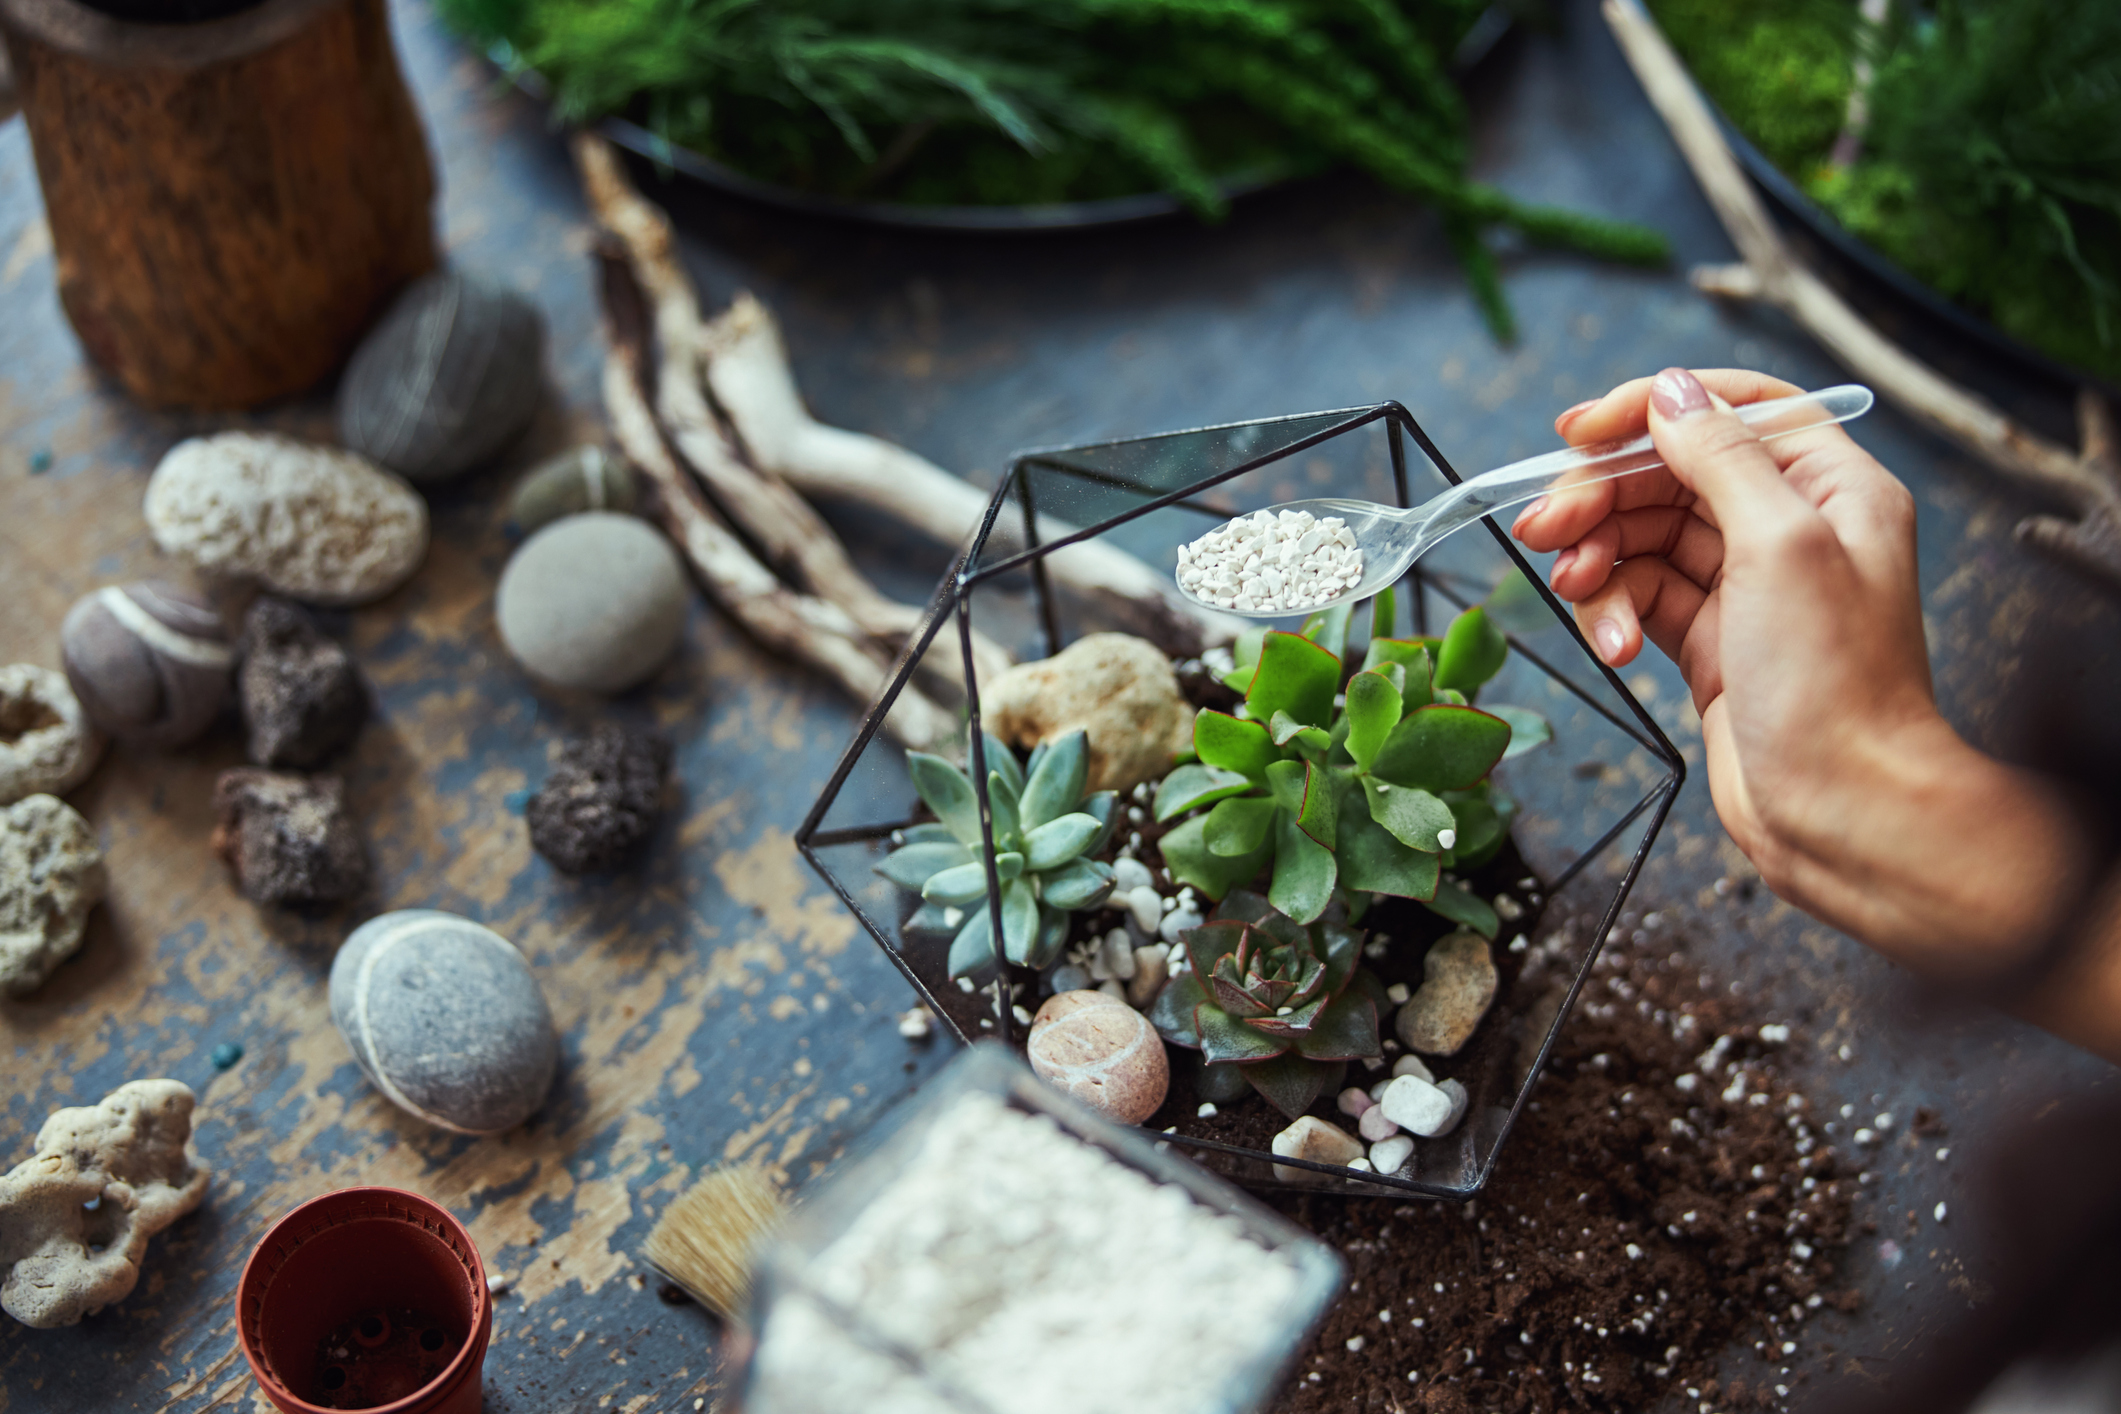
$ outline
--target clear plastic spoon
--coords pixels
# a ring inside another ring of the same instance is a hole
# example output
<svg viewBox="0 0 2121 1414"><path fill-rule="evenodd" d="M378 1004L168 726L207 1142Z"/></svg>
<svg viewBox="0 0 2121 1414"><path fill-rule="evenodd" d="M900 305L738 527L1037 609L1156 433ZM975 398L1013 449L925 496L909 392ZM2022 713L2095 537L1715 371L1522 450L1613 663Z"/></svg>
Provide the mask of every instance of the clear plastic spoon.
<svg viewBox="0 0 2121 1414"><path fill-rule="evenodd" d="M1371 597L1399 580L1420 557L1453 532L1496 511L1562 488L1572 488L1663 467L1664 463L1647 433L1634 439L1563 449L1488 471L1407 510L1366 500L1327 498L1292 501L1265 508L1270 512L1308 512L1316 518L1340 517L1353 534L1362 557L1360 582L1336 595L1295 608L1235 608L1213 594L1200 594L1180 583L1181 593L1207 607L1251 617L1280 617ZM1764 440L1854 419L1871 409L1875 397L1867 387L1852 384L1736 407L1733 411Z"/></svg>

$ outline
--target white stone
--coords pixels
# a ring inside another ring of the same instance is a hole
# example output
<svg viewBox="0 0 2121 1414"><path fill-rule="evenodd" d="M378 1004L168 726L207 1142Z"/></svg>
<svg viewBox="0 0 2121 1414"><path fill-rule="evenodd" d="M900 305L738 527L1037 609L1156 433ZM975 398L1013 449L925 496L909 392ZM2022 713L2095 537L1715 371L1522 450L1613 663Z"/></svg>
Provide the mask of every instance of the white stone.
<svg viewBox="0 0 2121 1414"><path fill-rule="evenodd" d="M1112 865L1115 882L1115 893L1128 894L1138 888L1153 886L1153 877L1148 867L1137 859L1121 858Z"/></svg>
<svg viewBox="0 0 2121 1414"><path fill-rule="evenodd" d="M1356 1087L1349 1087L1340 1092L1336 1100L1336 1106L1340 1112L1353 1118L1359 1118L1363 1112L1373 1107L1375 1103L1366 1092Z"/></svg>
<svg viewBox="0 0 2121 1414"><path fill-rule="evenodd" d="M1392 1137L1399 1132L1399 1126L1389 1116L1381 1104L1368 1106L1358 1118L1358 1132L1364 1140L1378 1142Z"/></svg>
<svg viewBox="0 0 2121 1414"><path fill-rule="evenodd" d="M1303 1115L1272 1139L1272 1152L1277 1156L1343 1166L1364 1154L1363 1144L1336 1126L1314 1116ZM1279 1182L1318 1183L1327 1181L1328 1176L1304 1169L1274 1165L1274 1175Z"/></svg>
<svg viewBox="0 0 2121 1414"><path fill-rule="evenodd" d="M1386 1088L1378 1106L1385 1118L1421 1137L1436 1137L1448 1131L1463 1111L1464 1103L1462 1086L1457 1100L1443 1087L1410 1075L1396 1078Z"/></svg>
<svg viewBox="0 0 2121 1414"><path fill-rule="evenodd" d="M1135 956L1130 937L1124 928L1116 928L1105 934L1099 945L1099 954L1104 970L1099 980L1115 978L1124 981L1131 979L1136 971ZM1099 975L1093 970L1093 976Z"/></svg>
<svg viewBox="0 0 2121 1414"><path fill-rule="evenodd" d="M1392 1074L1394 1078L1410 1075L1431 1083L1435 1083L1435 1078L1422 1059L1417 1055L1410 1053L1403 1055L1393 1063Z"/></svg>
<svg viewBox="0 0 2121 1414"><path fill-rule="evenodd" d="M1128 1002L1139 1010L1150 1006L1163 987L1168 975L1168 961L1165 949L1161 944L1147 944L1134 948L1133 953L1134 970L1126 986Z"/></svg>
<svg viewBox="0 0 2121 1414"><path fill-rule="evenodd" d="M1387 1000L1394 1005L1403 1005L1409 999L1410 993L1409 988L1403 983L1393 983L1386 990Z"/></svg>
<svg viewBox="0 0 2121 1414"><path fill-rule="evenodd" d="M1164 916L1157 930L1157 936L1168 943L1177 944L1182 935L1202 926L1205 920L1198 911L1181 904Z"/></svg>
<svg viewBox="0 0 2121 1414"><path fill-rule="evenodd" d="M1137 925L1148 935L1156 935L1162 915L1162 898L1151 885L1140 885L1125 894L1125 904Z"/></svg>
<svg viewBox="0 0 2121 1414"><path fill-rule="evenodd" d="M1396 1174L1408 1164L1415 1148L1414 1140L1408 1135L1398 1134L1373 1144L1369 1151L1369 1160L1374 1171L1383 1174Z"/></svg>

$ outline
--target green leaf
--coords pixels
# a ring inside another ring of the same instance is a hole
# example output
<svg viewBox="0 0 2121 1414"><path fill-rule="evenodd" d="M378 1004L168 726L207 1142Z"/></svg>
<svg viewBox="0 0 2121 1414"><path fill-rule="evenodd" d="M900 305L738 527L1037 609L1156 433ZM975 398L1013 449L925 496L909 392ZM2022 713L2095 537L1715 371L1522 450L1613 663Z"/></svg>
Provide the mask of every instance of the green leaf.
<svg viewBox="0 0 2121 1414"><path fill-rule="evenodd" d="M1040 931L1039 905L1037 897L1028 880L1017 878L1004 885L1002 897L1002 929L1006 955L1011 962L1028 966Z"/></svg>
<svg viewBox="0 0 2121 1414"><path fill-rule="evenodd" d="M1251 718L1268 721L1279 710L1307 726L1329 727L1339 683L1339 660L1334 654L1298 634L1270 630L1263 643L1259 669L1245 697Z"/></svg>
<svg viewBox="0 0 2121 1414"><path fill-rule="evenodd" d="M1268 841L1277 806L1273 800L1265 797L1246 797L1222 800L1205 816L1204 839L1209 851L1219 856L1232 857L1248 856L1260 850Z"/></svg>
<svg viewBox="0 0 2121 1414"><path fill-rule="evenodd" d="M1078 856L1101 831L1102 825L1094 816L1079 812L1061 816L1027 833L1024 837L1024 867L1034 872L1054 868Z"/></svg>
<svg viewBox="0 0 2121 1414"><path fill-rule="evenodd" d="M1366 670L1356 674L1347 686L1345 711L1348 724L1346 743L1349 754L1357 766L1367 770L1402 715L1402 698L1397 688L1385 675L1375 671Z"/></svg>
<svg viewBox="0 0 2121 1414"><path fill-rule="evenodd" d="M1203 978L1210 976L1223 958L1234 953L1242 943L1247 931L1242 923L1226 920L1215 920L1189 931L1181 940L1194 973Z"/></svg>
<svg viewBox="0 0 2121 1414"><path fill-rule="evenodd" d="M1511 727L1511 737L1502 759L1509 760L1549 742L1553 735L1551 726L1544 716L1529 708L1503 704L1488 704L1481 709L1505 721Z"/></svg>
<svg viewBox="0 0 2121 1414"><path fill-rule="evenodd" d="M951 906L925 901L901 927L902 934L952 937L959 931L964 922L964 910ZM955 921L950 920L954 913Z"/></svg>
<svg viewBox="0 0 2121 1414"><path fill-rule="evenodd" d="M1334 853L1297 826L1296 817L1285 811L1276 811L1275 866L1268 897L1277 910L1298 923L1309 923L1317 918L1331 900L1337 872Z"/></svg>
<svg viewBox="0 0 2121 1414"><path fill-rule="evenodd" d="M1039 927L1037 939L1026 962L1027 966L1042 970L1057 961L1067 941L1069 926L1064 912L1045 906L1042 901L1039 911Z"/></svg>
<svg viewBox="0 0 2121 1414"><path fill-rule="evenodd" d="M1332 743L1332 736L1325 730L1297 722L1284 711L1276 711L1269 725L1270 737L1276 747L1287 747L1293 742L1297 749L1309 755L1325 753Z"/></svg>
<svg viewBox="0 0 2121 1414"><path fill-rule="evenodd" d="M1064 911L1078 911L1096 906L1108 898L1114 885L1114 876L1110 866L1098 861L1076 858L1041 876L1041 901L1052 908Z"/></svg>
<svg viewBox="0 0 2121 1414"><path fill-rule="evenodd" d="M1248 883L1264 869L1272 856L1271 842L1253 854L1239 857L1226 857L1213 854L1204 843L1204 817L1196 817L1182 823L1164 835L1160 843L1166 869L1177 882L1191 885L1211 900L1221 900L1231 889Z"/></svg>
<svg viewBox="0 0 2121 1414"><path fill-rule="evenodd" d="M874 871L902 887L918 891L935 873L970 862L973 857L971 851L953 841L946 843L925 843L909 844L895 851L873 867Z"/></svg>
<svg viewBox="0 0 2121 1414"><path fill-rule="evenodd" d="M987 878L984 863L975 861L943 870L929 878L921 890L923 899L950 905L964 905L986 898Z"/></svg>
<svg viewBox="0 0 2121 1414"><path fill-rule="evenodd" d="M1119 819L1116 791L1108 790L1092 793L1081 802L1079 809L1097 820L1100 826L1099 833L1084 850L1084 854L1096 854L1102 850L1116 830Z"/></svg>
<svg viewBox="0 0 2121 1414"><path fill-rule="evenodd" d="M1246 721L1214 710L1203 710L1196 714L1194 738L1196 751L1204 764L1241 774L1254 783L1264 783L1267 764L1279 758L1266 726L1257 721Z"/></svg>
<svg viewBox="0 0 2121 1414"><path fill-rule="evenodd" d="M1372 763L1371 773L1396 785L1413 786L1432 791L1467 788L1486 776L1507 749L1510 726L1499 718L1470 707L1434 704L1409 712L1394 729Z"/></svg>
<svg viewBox="0 0 2121 1414"><path fill-rule="evenodd" d="M1330 1079L1342 1068L1332 1063L1312 1061L1292 1052L1271 1059L1243 1066L1240 1071L1259 1093L1285 1115L1293 1120L1310 1109Z"/></svg>
<svg viewBox="0 0 2121 1414"><path fill-rule="evenodd" d="M1001 772L990 770L988 775L989 799L993 837L997 850L1011 850L1019 848L1021 841L1018 792Z"/></svg>
<svg viewBox="0 0 2121 1414"><path fill-rule="evenodd" d="M1423 901L1431 910L1492 940L1499 929L1499 919L1492 907L1459 884L1446 881L1437 887L1434 897Z"/></svg>
<svg viewBox="0 0 2121 1414"><path fill-rule="evenodd" d="M1204 1057L1208 1063L1250 1063L1270 1059L1289 1049L1288 1039L1269 1035L1247 1025L1207 1000L1196 1008L1195 1018Z"/></svg>
<svg viewBox="0 0 2121 1414"><path fill-rule="evenodd" d="M1252 683L1260 655L1261 646L1268 631L1266 627L1260 626L1243 631L1232 644L1233 669L1223 675L1223 685L1240 694L1246 693Z"/></svg>
<svg viewBox="0 0 2121 1414"><path fill-rule="evenodd" d="M1435 794L1413 787L1395 786L1372 777L1363 777L1362 782L1370 818L1401 842L1417 850L1433 854L1443 849L1437 837L1440 830L1457 828L1453 809Z"/></svg>
<svg viewBox="0 0 2121 1414"><path fill-rule="evenodd" d="M1372 639L1368 647L1364 669L1380 669L1387 663L1400 664L1405 676L1397 685L1403 697L1403 711L1412 711L1432 702L1432 659L1427 640L1386 640Z"/></svg>
<svg viewBox="0 0 2121 1414"><path fill-rule="evenodd" d="M983 903L968 919L955 936L948 953L948 970L951 977L964 976L992 964L995 959L992 930L988 907Z"/></svg>
<svg viewBox="0 0 2121 1414"><path fill-rule="evenodd" d="M1523 636L1554 627L1556 622L1548 606L1536 588L1519 568L1512 566L1491 591L1483 607L1490 620L1505 632Z"/></svg>
<svg viewBox="0 0 2121 1414"><path fill-rule="evenodd" d="M1203 763L1181 766L1168 774L1158 786L1153 805L1153 817L1160 824L1187 811L1253 789L1254 781L1243 773L1218 766Z"/></svg>
<svg viewBox="0 0 2121 1414"><path fill-rule="evenodd" d="M1401 707L1403 712L1405 708L1404 693L1407 677L1407 668L1405 664L1397 662L1387 662L1374 669L1365 669L1381 674L1397 693L1402 695Z"/></svg>
<svg viewBox="0 0 2121 1414"><path fill-rule="evenodd" d="M1301 629L1302 635L1322 647L1338 661L1344 657L1347 632L1352 613L1353 605L1344 603L1331 606L1308 616Z"/></svg>
<svg viewBox="0 0 2121 1414"><path fill-rule="evenodd" d="M937 818L961 844L974 849L984 847L977 797L970 779L958 767L938 756L918 751L908 751L906 760L915 789Z"/></svg>
<svg viewBox="0 0 2121 1414"><path fill-rule="evenodd" d="M925 822L906 827L898 832L904 845L955 842L955 836L942 824Z"/></svg>
<svg viewBox="0 0 2121 1414"><path fill-rule="evenodd" d="M1448 628L1436 664L1434 683L1438 689L1449 688L1471 695L1501 669L1508 652L1507 641L1478 605L1461 613Z"/></svg>
<svg viewBox="0 0 2121 1414"><path fill-rule="evenodd" d="M1021 828L1027 832L1076 809L1084 797L1088 766L1087 733L1081 729L1048 744L1036 768L1027 779L1018 810Z"/></svg>
<svg viewBox="0 0 2121 1414"><path fill-rule="evenodd" d="M1502 819L1490 802L1478 793L1455 793L1447 803L1454 817L1456 834L1451 850L1462 865L1482 855L1506 833Z"/></svg>
<svg viewBox="0 0 2121 1414"><path fill-rule="evenodd" d="M1381 638L1388 639L1394 635L1396 622L1396 595L1393 587L1387 585L1371 599L1370 636L1373 640Z"/></svg>
<svg viewBox="0 0 2121 1414"><path fill-rule="evenodd" d="M985 764L990 772L998 772L1009 784L1013 794L1020 796L1025 780L1025 775L1013 751L991 732L982 731L985 756Z"/></svg>
<svg viewBox="0 0 2121 1414"><path fill-rule="evenodd" d="M1329 1061L1381 1055L1376 1008L1368 995L1361 990L1348 990L1329 1001L1307 1030L1297 1033L1294 1038L1297 1050L1309 1059Z"/></svg>
<svg viewBox="0 0 2121 1414"><path fill-rule="evenodd" d="M1441 865L1436 854L1419 851L1402 842L1371 817L1365 792L1351 785L1342 793L1337 854L1340 883L1344 889L1420 899L1430 897L1436 887Z"/></svg>
<svg viewBox="0 0 2121 1414"><path fill-rule="evenodd" d="M1204 986L1195 972L1187 971L1173 975L1156 997L1147 1014L1151 1023L1165 1040L1177 1045L1199 1048L1201 1043L1195 1024L1195 1011L1206 999Z"/></svg>

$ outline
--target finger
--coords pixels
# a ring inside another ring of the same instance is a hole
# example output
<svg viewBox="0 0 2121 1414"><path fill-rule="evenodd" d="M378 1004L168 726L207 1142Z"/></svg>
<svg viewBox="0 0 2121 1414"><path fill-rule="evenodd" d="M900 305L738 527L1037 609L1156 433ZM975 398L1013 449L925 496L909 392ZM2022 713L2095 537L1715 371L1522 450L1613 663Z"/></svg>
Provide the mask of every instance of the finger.
<svg viewBox="0 0 2121 1414"><path fill-rule="evenodd" d="M1677 662L1692 624L1709 597L1703 589L1667 563L1651 556L1622 561L1602 588L1574 607L1577 624L1600 658L1616 669L1635 660L1646 637Z"/></svg>
<svg viewBox="0 0 2121 1414"><path fill-rule="evenodd" d="M1724 533L1727 559L1733 562L1793 545L1799 535L1833 535L1819 513L1787 480L1755 432L1724 406L1719 407L1706 386L1686 369L1668 368L1654 379L1650 396L1649 426L1654 445L1672 472L1701 498Z"/></svg>
<svg viewBox="0 0 2121 1414"><path fill-rule="evenodd" d="M1556 419L1556 431L1573 445L1641 435L1647 429L1648 403L1654 375L1632 379L1616 387L1601 398L1576 405ZM1739 369L1695 369L1695 375L1705 386L1734 406L1798 394L1805 390L1770 375Z"/></svg>
<svg viewBox="0 0 2121 1414"><path fill-rule="evenodd" d="M1722 566L1723 552L1721 533L1687 510L1674 507L1652 507L1615 513L1587 532L1581 540L1560 554L1550 572L1550 583L1558 596L1569 602L1581 601L1602 587L1618 562L1642 556L1658 556L1705 591L1711 589Z"/></svg>
<svg viewBox="0 0 2121 1414"><path fill-rule="evenodd" d="M1584 535L1616 513L1649 507L1694 508L1698 499L1676 477L1661 469L1575 487L1559 486L1525 508L1511 528L1512 535L1534 551L1558 550L1577 543Z"/></svg>

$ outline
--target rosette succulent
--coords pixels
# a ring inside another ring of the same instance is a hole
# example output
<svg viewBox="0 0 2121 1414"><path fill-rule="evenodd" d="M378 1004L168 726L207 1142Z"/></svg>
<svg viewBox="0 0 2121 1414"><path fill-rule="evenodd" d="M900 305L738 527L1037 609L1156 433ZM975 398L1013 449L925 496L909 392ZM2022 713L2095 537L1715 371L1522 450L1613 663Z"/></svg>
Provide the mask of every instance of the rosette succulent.
<svg viewBox="0 0 2121 1414"><path fill-rule="evenodd" d="M1003 954L1009 962L1041 969L1056 961L1068 938L1067 914L1103 905L1113 888L1113 869L1091 857L1106 843L1117 817L1115 792L1086 793L1088 754L1086 733L1078 731L1035 749L1024 762L992 734L982 734L994 850L993 866L1001 889L999 929ZM904 843L876 867L876 873L922 895L924 904L904 926L906 932L950 936L948 973L960 977L995 963L995 927L990 908L979 797L966 770L936 755L909 751L907 761L916 790L938 820L903 830Z"/></svg>
<svg viewBox="0 0 2121 1414"><path fill-rule="evenodd" d="M1225 897L1213 920L1181 936L1188 965L1168 981L1150 1009L1149 1018L1167 1042L1200 1050L1208 1065L1231 1064L1270 1102L1292 1118L1305 1112L1348 1060L1379 1055L1378 1015L1385 989L1360 962L1362 932L1327 918L1302 926L1254 893L1238 890Z"/></svg>

